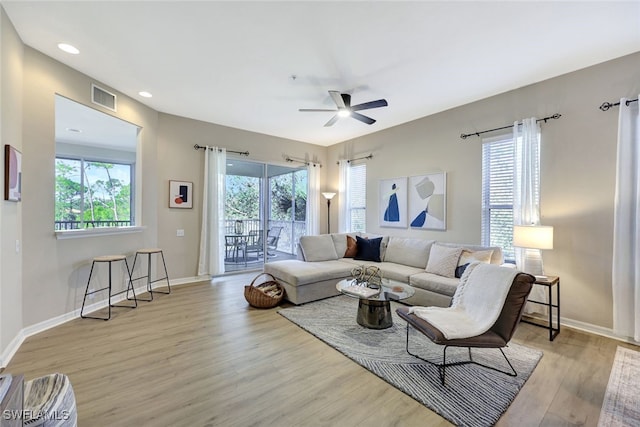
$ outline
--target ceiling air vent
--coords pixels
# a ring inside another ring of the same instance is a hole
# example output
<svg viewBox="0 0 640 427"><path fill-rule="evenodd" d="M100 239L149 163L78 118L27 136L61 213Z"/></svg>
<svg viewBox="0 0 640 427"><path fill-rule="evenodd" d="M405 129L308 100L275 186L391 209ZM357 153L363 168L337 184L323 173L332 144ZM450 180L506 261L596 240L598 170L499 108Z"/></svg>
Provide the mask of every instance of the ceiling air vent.
<svg viewBox="0 0 640 427"><path fill-rule="evenodd" d="M115 112L116 110L116 95L92 83L92 102Z"/></svg>

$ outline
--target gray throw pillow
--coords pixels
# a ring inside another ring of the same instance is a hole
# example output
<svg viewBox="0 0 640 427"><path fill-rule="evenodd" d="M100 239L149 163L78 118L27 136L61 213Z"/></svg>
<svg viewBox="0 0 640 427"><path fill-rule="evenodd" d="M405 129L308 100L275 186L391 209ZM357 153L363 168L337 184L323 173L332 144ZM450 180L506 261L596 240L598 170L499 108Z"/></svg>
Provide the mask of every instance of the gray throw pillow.
<svg viewBox="0 0 640 427"><path fill-rule="evenodd" d="M336 252L332 237L326 233L325 235L311 236L304 236L300 237L300 243L305 261L311 262L315 262L333 260L337 260L338 256Z"/></svg>
<svg viewBox="0 0 640 427"><path fill-rule="evenodd" d="M443 246L437 244L433 244L430 249L430 253L426 268L426 272L431 273L450 278L455 278L455 271L462 251L462 247L455 248L451 248Z"/></svg>

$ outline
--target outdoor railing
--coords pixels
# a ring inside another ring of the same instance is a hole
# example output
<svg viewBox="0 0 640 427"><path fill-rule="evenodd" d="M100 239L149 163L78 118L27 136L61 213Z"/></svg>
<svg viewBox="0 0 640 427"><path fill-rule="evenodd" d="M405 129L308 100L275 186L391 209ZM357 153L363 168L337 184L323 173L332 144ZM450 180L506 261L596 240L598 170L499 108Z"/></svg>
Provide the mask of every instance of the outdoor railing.
<svg viewBox="0 0 640 427"><path fill-rule="evenodd" d="M118 221L109 220L105 221L55 221L55 231L66 230L71 230L91 228L118 227L123 227L131 225L131 221Z"/></svg>
<svg viewBox="0 0 640 427"><path fill-rule="evenodd" d="M282 227L278 242L277 249L279 251L291 254L297 254L297 244L300 237L306 234L306 222L302 221L278 220L269 220L267 230L276 227ZM253 231L258 231L262 229L261 224L263 223L258 219L246 219L242 220L225 220L225 232L229 234L236 234L239 230L240 234L248 234Z"/></svg>

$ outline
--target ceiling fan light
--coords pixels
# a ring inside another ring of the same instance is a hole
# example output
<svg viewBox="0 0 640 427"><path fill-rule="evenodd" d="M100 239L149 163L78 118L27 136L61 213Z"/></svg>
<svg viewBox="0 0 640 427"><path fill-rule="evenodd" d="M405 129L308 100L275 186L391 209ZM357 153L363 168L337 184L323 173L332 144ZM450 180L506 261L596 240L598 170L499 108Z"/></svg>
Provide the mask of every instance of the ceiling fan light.
<svg viewBox="0 0 640 427"><path fill-rule="evenodd" d="M340 109L337 114L341 117L348 117L352 114L351 113L349 110L345 109Z"/></svg>

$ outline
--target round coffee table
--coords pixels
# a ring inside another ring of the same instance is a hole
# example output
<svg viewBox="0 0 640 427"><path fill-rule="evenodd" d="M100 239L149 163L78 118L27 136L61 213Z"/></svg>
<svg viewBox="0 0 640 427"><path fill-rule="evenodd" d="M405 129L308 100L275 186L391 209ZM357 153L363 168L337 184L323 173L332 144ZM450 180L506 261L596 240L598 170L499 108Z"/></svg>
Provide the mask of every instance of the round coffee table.
<svg viewBox="0 0 640 427"><path fill-rule="evenodd" d="M401 282L388 279L382 279L382 285L375 289L370 288L367 286L357 284L354 279L343 279L336 284L336 289L345 295L359 299L357 315L357 323L364 327L372 329L383 329L391 327L393 325L390 301L399 301L410 297L414 295L415 291L412 287Z"/></svg>

